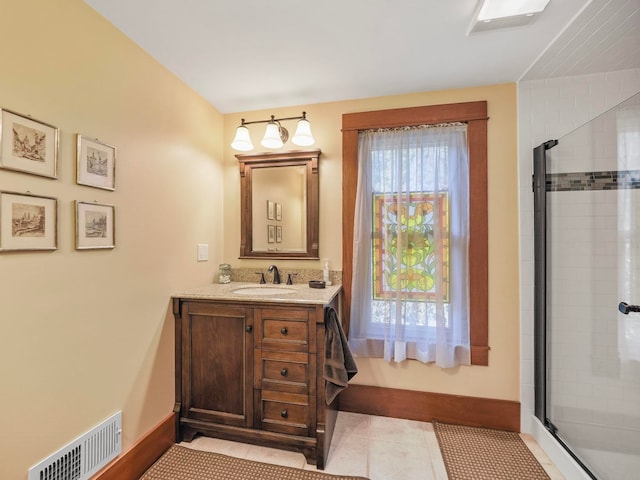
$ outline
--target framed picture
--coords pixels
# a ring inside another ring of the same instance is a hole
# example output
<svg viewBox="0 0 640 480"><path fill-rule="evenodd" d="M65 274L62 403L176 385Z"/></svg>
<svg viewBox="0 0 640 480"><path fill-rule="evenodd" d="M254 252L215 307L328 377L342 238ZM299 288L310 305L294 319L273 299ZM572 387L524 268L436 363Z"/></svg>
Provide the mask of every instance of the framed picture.
<svg viewBox="0 0 640 480"><path fill-rule="evenodd" d="M281 203L277 203L275 204L276 208L275 214L277 222L282 220L282 207Z"/></svg>
<svg viewBox="0 0 640 480"><path fill-rule="evenodd" d="M0 167L6 169L52 178L57 178L57 161L59 138L59 129L51 125L2 108L0 120Z"/></svg>
<svg viewBox="0 0 640 480"><path fill-rule="evenodd" d="M77 201L75 203L76 219L76 249L80 250L85 249L109 249L115 247L115 206L109 205Z"/></svg>
<svg viewBox="0 0 640 480"><path fill-rule="evenodd" d="M267 200L267 219L270 220L274 220L275 218L275 209L274 202L269 200Z"/></svg>
<svg viewBox="0 0 640 480"><path fill-rule="evenodd" d="M274 225L268 225L268 243L275 243L275 234L276 236L275 230L276 230Z"/></svg>
<svg viewBox="0 0 640 480"><path fill-rule="evenodd" d="M276 226L276 235L275 233L276 239L276 243L281 243L282 241L282 226L278 226L280 225Z"/></svg>
<svg viewBox="0 0 640 480"><path fill-rule="evenodd" d="M116 147L101 142L96 139L92 139L77 133L77 157L76 180L77 184L84 185L110 190L115 190L115 175Z"/></svg>
<svg viewBox="0 0 640 480"><path fill-rule="evenodd" d="M57 250L57 198L1 191L0 196L0 251L37 250Z"/></svg>

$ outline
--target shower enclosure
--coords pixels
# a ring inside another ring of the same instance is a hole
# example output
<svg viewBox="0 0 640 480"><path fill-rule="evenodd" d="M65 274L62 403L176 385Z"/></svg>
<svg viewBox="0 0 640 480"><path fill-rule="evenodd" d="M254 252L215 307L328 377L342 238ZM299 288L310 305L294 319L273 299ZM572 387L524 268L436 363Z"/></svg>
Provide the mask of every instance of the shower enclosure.
<svg viewBox="0 0 640 480"><path fill-rule="evenodd" d="M640 93L560 139L548 141L534 149L535 275L535 351L536 415L593 479L606 480L639 478L640 462Z"/></svg>

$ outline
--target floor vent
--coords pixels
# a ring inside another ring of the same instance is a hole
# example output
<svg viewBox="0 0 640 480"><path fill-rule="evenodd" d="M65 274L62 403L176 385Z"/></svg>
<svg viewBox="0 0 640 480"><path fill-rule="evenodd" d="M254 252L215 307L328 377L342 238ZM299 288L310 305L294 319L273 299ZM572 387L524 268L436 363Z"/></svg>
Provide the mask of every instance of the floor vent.
<svg viewBox="0 0 640 480"><path fill-rule="evenodd" d="M28 480L87 480L94 474L122 452L122 412L119 411L75 440L36 465L30 468Z"/></svg>

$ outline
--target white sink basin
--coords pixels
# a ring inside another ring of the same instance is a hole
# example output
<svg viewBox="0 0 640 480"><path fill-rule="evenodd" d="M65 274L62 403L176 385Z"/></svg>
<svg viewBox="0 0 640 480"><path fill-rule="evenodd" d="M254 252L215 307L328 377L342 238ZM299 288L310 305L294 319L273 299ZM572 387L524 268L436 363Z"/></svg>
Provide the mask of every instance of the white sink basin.
<svg viewBox="0 0 640 480"><path fill-rule="evenodd" d="M282 287L244 287L233 290L232 293L241 295L254 296L275 295L279 295L291 293L295 292L295 290L290 288Z"/></svg>

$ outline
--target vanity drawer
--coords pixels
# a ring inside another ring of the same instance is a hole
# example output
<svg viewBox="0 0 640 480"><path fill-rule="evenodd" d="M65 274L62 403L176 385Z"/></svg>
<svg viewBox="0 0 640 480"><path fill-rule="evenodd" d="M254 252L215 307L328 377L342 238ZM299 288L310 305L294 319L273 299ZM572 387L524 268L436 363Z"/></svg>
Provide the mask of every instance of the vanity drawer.
<svg viewBox="0 0 640 480"><path fill-rule="evenodd" d="M309 357L308 353L296 352L263 351L257 352L256 359L255 372L258 374L254 376L254 387L278 391L304 394L308 394L310 381L309 372Z"/></svg>
<svg viewBox="0 0 640 480"><path fill-rule="evenodd" d="M308 327L306 322L274 320L264 320L264 335L263 340L281 342L307 343L308 335Z"/></svg>
<svg viewBox="0 0 640 480"><path fill-rule="evenodd" d="M308 352L310 343L309 320L309 311L306 309L261 309L258 313L258 322L260 335L259 340L262 349L283 351Z"/></svg>
<svg viewBox="0 0 640 480"><path fill-rule="evenodd" d="M285 394L263 390L261 402L261 417L262 429L273 432L304 436L309 435L309 412L308 397L305 395Z"/></svg>

